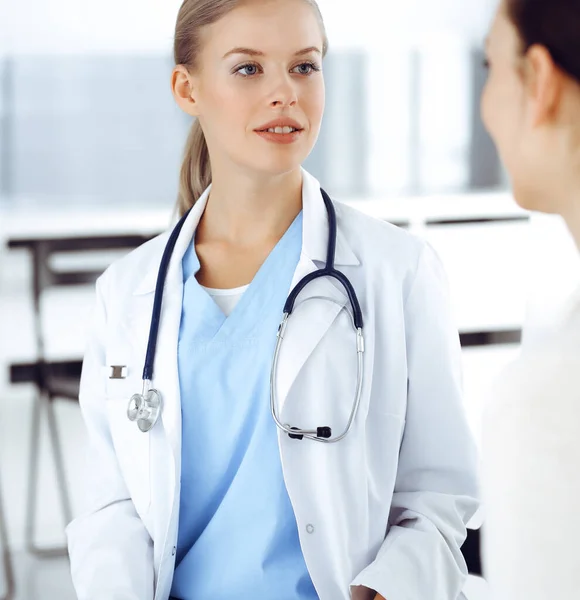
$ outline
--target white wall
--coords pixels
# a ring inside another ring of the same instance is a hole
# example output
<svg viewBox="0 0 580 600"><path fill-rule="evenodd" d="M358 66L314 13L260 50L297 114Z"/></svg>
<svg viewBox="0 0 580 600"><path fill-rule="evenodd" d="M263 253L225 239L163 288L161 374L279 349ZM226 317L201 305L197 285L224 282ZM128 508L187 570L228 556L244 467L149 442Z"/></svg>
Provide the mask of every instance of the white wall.
<svg viewBox="0 0 580 600"><path fill-rule="evenodd" d="M24 2L17 0L3 1L3 10L7 15L7 19L0 19L6 25L0 31L1 44L5 47L5 51L21 54L30 54L39 52L72 54L94 52L147 52L167 50L171 48L175 20L180 3L175 0L100 0L96 2L85 0L31 0Z"/></svg>
<svg viewBox="0 0 580 600"><path fill-rule="evenodd" d="M330 39L332 45L379 46L385 44L389 45L396 41L411 43L422 40L427 33L432 32L438 33L442 32L459 33L471 41L482 41L498 0L317 0L323 14Z"/></svg>
<svg viewBox="0 0 580 600"><path fill-rule="evenodd" d="M40 52L68 53L129 51L134 52L164 51L171 48L176 15L180 5L180 0L101 0L97 2L86 0L4 0L0 5L0 53L9 51L21 54ZM421 39L426 32L441 31L460 32L473 40L483 38L496 0L358 0L319 0L333 47L382 44L397 38L407 41Z"/></svg>

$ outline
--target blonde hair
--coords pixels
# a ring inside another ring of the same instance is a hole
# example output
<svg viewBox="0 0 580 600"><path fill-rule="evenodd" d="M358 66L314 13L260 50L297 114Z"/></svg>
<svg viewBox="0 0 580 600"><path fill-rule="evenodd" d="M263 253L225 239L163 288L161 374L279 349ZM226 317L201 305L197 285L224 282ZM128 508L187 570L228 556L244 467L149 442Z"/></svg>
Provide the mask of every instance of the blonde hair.
<svg viewBox="0 0 580 600"><path fill-rule="evenodd" d="M174 42L174 59L176 65L183 65L193 72L197 67L197 60L201 50L203 28L216 22L243 2L243 0L184 0L178 14ZM195 118L186 142L184 156L180 174L177 208L180 215L184 215L195 203L212 181L211 163L208 149L204 134L198 120ZM313 8L319 21L323 36L323 57L328 49L328 41L322 16L316 0L304 0Z"/></svg>

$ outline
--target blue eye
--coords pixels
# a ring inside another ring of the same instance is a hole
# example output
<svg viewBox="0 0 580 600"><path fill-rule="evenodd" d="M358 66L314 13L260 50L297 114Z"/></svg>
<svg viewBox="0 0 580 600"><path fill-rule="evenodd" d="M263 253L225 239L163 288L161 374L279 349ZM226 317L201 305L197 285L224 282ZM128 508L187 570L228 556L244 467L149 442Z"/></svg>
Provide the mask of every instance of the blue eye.
<svg viewBox="0 0 580 600"><path fill-rule="evenodd" d="M246 77L252 76L257 74L259 69L258 65L254 64L245 64L236 69L235 73L241 76Z"/></svg>
<svg viewBox="0 0 580 600"><path fill-rule="evenodd" d="M262 69L258 64L252 63L247 63L235 69L234 74L245 78L254 76L260 73ZM293 72L299 75L308 76L315 72L320 71L320 68L314 62L304 62L292 69Z"/></svg>
<svg viewBox="0 0 580 600"><path fill-rule="evenodd" d="M303 75L309 75L315 72L320 71L320 68L314 63L310 62L306 62L296 66L294 70L298 69L298 74Z"/></svg>

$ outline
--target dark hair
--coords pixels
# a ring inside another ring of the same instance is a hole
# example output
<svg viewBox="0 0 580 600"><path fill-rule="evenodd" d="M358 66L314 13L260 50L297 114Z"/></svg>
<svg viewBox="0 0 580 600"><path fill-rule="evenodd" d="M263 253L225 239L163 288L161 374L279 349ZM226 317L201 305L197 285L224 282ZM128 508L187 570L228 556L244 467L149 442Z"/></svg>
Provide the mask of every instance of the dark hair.
<svg viewBox="0 0 580 600"><path fill-rule="evenodd" d="M518 30L523 44L524 53L533 45L538 44L544 46L549 50L554 61L557 65L571 76L580 82L580 0L507 0L507 14Z"/></svg>

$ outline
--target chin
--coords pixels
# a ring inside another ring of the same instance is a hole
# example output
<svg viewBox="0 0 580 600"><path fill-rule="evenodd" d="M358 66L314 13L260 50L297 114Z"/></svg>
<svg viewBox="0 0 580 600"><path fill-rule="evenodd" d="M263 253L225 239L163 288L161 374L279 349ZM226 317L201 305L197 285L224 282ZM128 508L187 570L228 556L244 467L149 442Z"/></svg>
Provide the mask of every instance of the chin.
<svg viewBox="0 0 580 600"><path fill-rule="evenodd" d="M551 192L544 190L532 188L529 184L525 185L519 185L514 181L513 188L513 197L518 205L525 210L550 214L558 214L555 202Z"/></svg>

